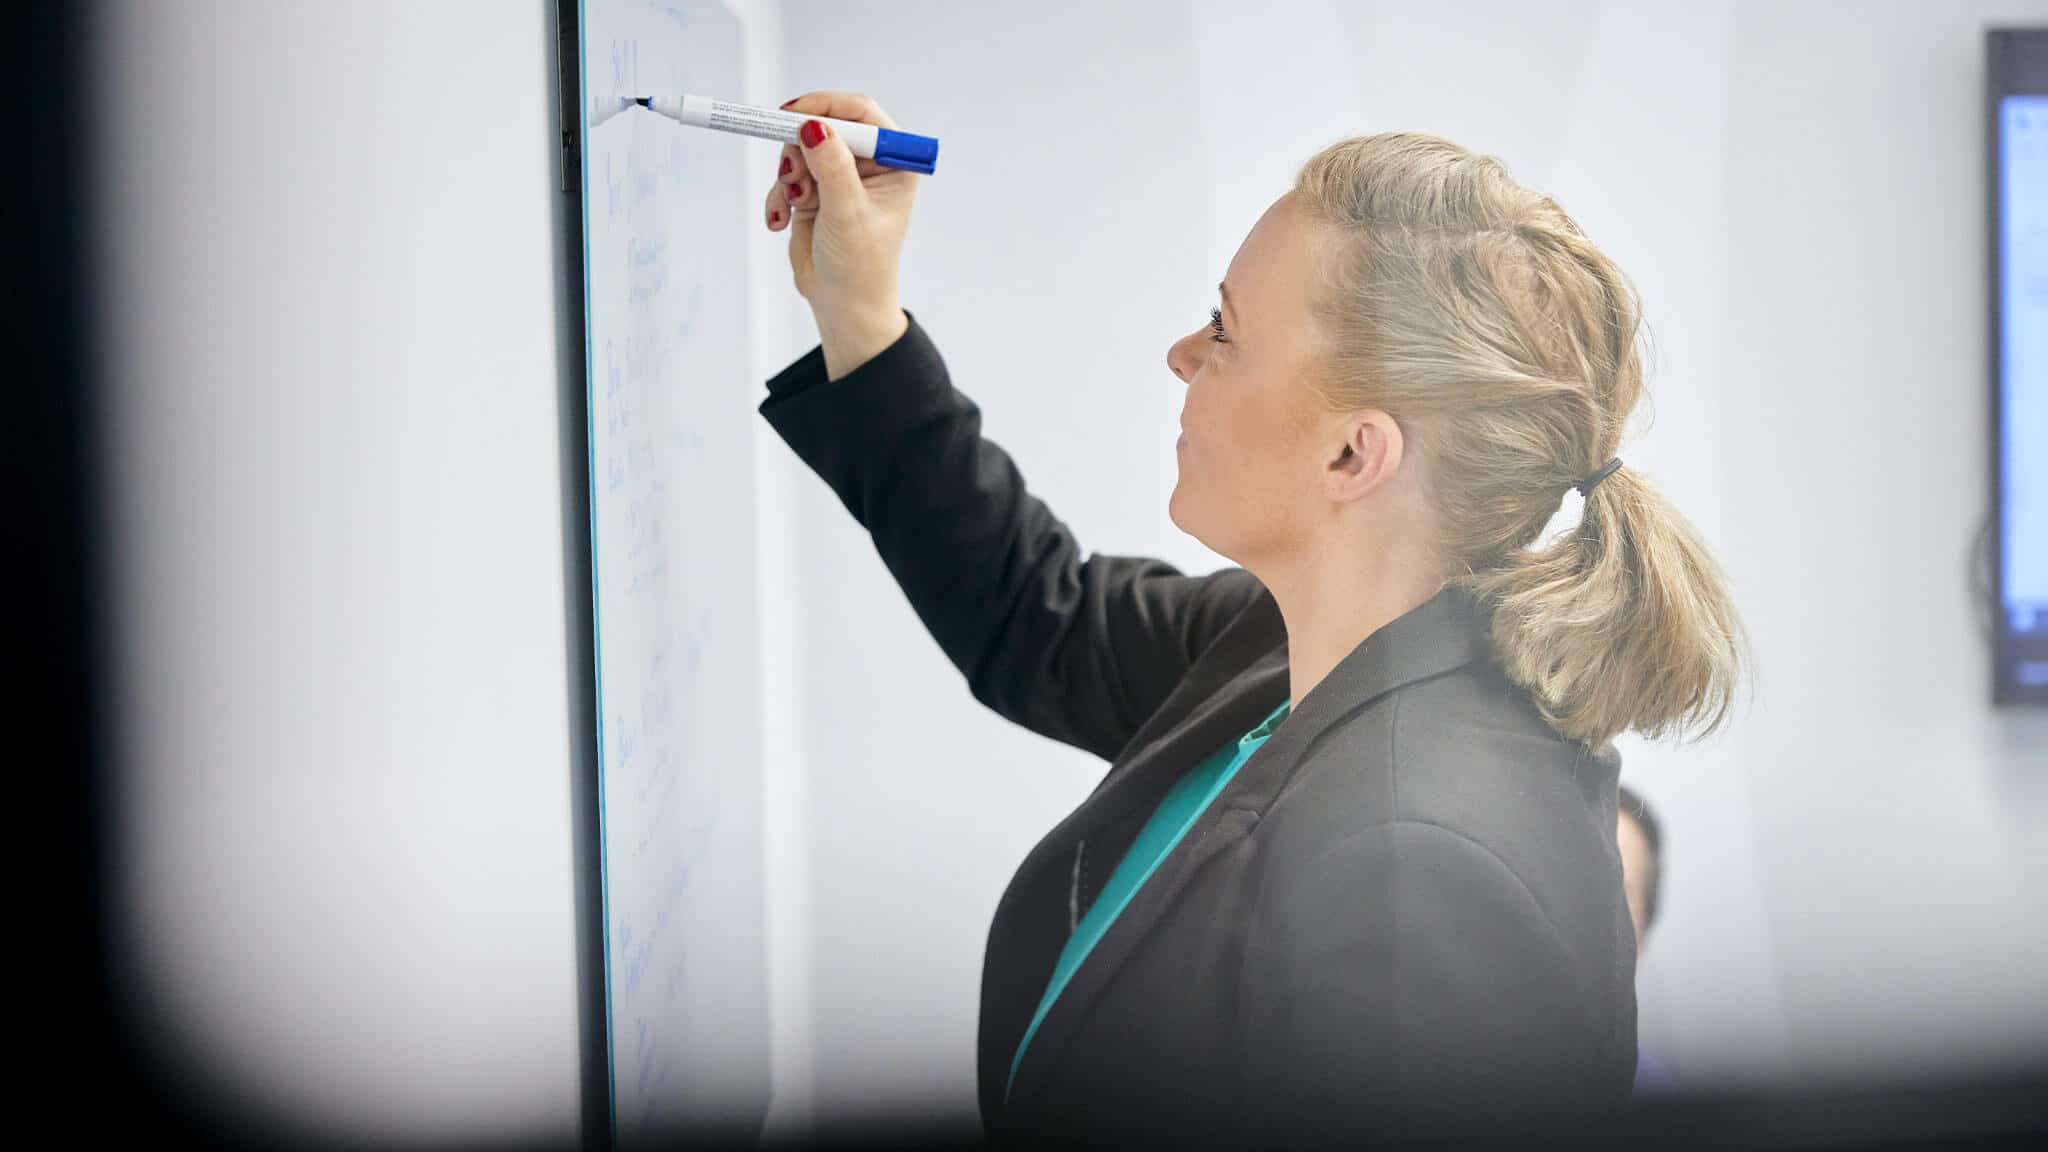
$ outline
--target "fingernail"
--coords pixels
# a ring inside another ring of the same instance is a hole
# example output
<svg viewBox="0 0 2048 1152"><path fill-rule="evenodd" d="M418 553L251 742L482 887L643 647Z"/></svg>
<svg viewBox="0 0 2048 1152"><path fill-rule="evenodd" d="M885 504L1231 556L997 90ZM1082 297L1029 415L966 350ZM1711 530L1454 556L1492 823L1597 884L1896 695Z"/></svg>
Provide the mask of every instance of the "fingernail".
<svg viewBox="0 0 2048 1152"><path fill-rule="evenodd" d="M798 183L790 183L785 186L787 198L793 201L801 198L803 191L802 185Z"/></svg>
<svg viewBox="0 0 2048 1152"><path fill-rule="evenodd" d="M793 98L784 102L779 106L783 109L787 109L801 98Z"/></svg>
<svg viewBox="0 0 2048 1152"><path fill-rule="evenodd" d="M771 223L778 223L780 220L780 214L779 209L771 212L770 219Z"/></svg>
<svg viewBox="0 0 2048 1152"><path fill-rule="evenodd" d="M805 147L815 148L826 138L827 132L826 128L820 121L814 119L805 121L802 126L800 134Z"/></svg>
<svg viewBox="0 0 2048 1152"><path fill-rule="evenodd" d="M786 156L782 157L779 175L788 175L792 169L792 161Z"/></svg>

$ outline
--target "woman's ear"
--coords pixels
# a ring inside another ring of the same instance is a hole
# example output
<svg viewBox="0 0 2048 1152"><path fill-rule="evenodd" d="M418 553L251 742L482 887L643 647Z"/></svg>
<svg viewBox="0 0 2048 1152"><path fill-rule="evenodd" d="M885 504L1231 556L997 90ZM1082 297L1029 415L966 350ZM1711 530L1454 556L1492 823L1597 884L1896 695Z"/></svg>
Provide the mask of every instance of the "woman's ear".
<svg viewBox="0 0 2048 1152"><path fill-rule="evenodd" d="M1378 409L1345 414L1337 428L1340 436L1337 449L1327 462L1325 476L1326 493L1333 502L1346 503L1363 498L1390 482L1399 469L1405 446L1401 427L1391 416Z"/></svg>

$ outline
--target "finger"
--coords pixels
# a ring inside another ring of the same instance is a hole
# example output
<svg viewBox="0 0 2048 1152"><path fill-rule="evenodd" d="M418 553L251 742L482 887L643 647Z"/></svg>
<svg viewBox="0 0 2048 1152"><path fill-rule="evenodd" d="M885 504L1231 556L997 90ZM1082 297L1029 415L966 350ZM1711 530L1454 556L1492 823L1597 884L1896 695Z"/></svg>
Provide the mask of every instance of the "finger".
<svg viewBox="0 0 2048 1152"><path fill-rule="evenodd" d="M843 138L827 124L809 119L804 126L808 129L817 126L824 128L824 135L813 144L805 143L805 155L812 178L799 185L786 186L784 191L794 205L807 206L814 204L822 211L838 214L859 212L865 206L867 191L856 169L856 160Z"/></svg>
<svg viewBox="0 0 2048 1152"><path fill-rule="evenodd" d="M811 248L815 225L814 214L806 216L799 216L790 223L789 252L794 267L811 267Z"/></svg>
<svg viewBox="0 0 2048 1152"><path fill-rule="evenodd" d="M809 174L808 167L800 147L795 144L782 145L780 163L777 180L782 183L804 180Z"/></svg>
<svg viewBox="0 0 2048 1152"><path fill-rule="evenodd" d="M764 220L771 231L779 231L789 226L792 219L792 210L783 194L781 184L770 189L763 207Z"/></svg>
<svg viewBox="0 0 2048 1152"><path fill-rule="evenodd" d="M810 173L801 148L796 144L782 146L777 180L784 183L804 180ZM863 179L895 171L871 159L856 158L856 171Z"/></svg>
<svg viewBox="0 0 2048 1152"><path fill-rule="evenodd" d="M786 202L794 209L808 208L813 209L817 208L818 199L815 180L807 176L801 180L791 180L785 177L779 187Z"/></svg>
<svg viewBox="0 0 2048 1152"><path fill-rule="evenodd" d="M890 129L898 127L876 101L865 94L833 91L815 91L798 97L782 105L784 110L812 116L820 116L875 125Z"/></svg>

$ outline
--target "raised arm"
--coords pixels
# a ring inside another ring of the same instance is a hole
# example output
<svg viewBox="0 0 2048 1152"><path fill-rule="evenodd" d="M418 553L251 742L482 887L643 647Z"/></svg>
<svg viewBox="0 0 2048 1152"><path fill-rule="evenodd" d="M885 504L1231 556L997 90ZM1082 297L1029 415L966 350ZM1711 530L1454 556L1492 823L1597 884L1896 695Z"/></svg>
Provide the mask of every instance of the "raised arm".
<svg viewBox="0 0 2048 1152"><path fill-rule="evenodd" d="M983 704L1041 734L1111 759L1167 696L1210 640L1260 589L1240 568L1192 578L1159 560L1084 554L1072 531L1028 490L1009 454L981 435L980 409L951 385L944 363L922 327L906 314L906 328L896 341L839 379L830 379L822 345L772 379L760 412L870 533L878 552L926 626Z"/></svg>
<svg viewBox="0 0 2048 1152"><path fill-rule="evenodd" d="M826 126L813 119L784 150L775 184L762 205L769 230L788 231L791 272L817 323L821 345L773 379L762 413L870 532L878 551L930 631L984 704L1035 731L1111 759L1172 689L1211 637L1259 591L1254 579L1239 569L1193 579L1156 560L1083 555L1070 530L1029 493L1008 455L981 436L979 410L952 387L935 347L899 303L897 266L920 176L857 158ZM811 92L784 105L795 113L895 127L874 100L855 93Z"/></svg>

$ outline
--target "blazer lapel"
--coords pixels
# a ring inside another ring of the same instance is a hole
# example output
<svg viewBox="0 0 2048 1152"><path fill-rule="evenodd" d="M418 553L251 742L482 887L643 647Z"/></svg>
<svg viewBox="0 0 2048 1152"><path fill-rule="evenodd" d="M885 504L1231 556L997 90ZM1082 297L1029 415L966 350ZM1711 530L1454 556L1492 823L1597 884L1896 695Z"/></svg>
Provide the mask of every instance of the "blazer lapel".
<svg viewBox="0 0 2048 1152"><path fill-rule="evenodd" d="M1046 867L1065 866L1077 844L1144 804L1156 804L1180 773L1228 739L1236 739L1286 698L1287 675L1284 626L1269 593L1264 592L1219 636L1210 649L1132 738L1092 793L1042 839L1018 866L1020 879ZM1190 756L1189 748L1208 745Z"/></svg>
<svg viewBox="0 0 2048 1152"><path fill-rule="evenodd" d="M1018 1068L1010 1099L1021 1098L1054 1064L1097 998L1205 864L1249 832L1280 793L1318 736L1395 688L1454 669L1484 654L1485 640L1481 618L1468 593L1449 588L1368 637L1299 702L1263 745L1254 752L1138 891L1075 972L1042 1021ZM1288 696L1288 668L1285 641L1274 647L1269 629L1253 627L1240 637L1219 637L1218 648L1231 641L1253 650L1239 654L1234 676L1191 676L1160 709L1158 732L1149 722L1098 790L1039 846L1059 854L1143 804L1155 804L1182 772L1259 722ZM1270 593L1260 599L1271 609Z"/></svg>

